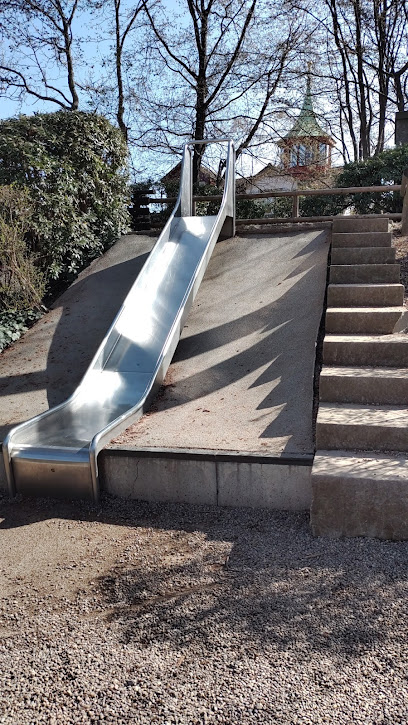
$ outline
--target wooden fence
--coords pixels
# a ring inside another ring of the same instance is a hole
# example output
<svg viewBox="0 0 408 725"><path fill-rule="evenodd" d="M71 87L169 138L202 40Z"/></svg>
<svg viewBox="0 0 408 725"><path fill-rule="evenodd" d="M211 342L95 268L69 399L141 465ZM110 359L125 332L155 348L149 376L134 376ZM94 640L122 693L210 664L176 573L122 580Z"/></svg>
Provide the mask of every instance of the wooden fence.
<svg viewBox="0 0 408 725"><path fill-rule="evenodd" d="M266 224L332 221L333 216L315 216L305 217L299 216L299 197L316 196L345 195L358 193L391 192L399 192L404 199L405 223L408 230L408 169L406 169L403 176L402 183L397 185L386 185L359 187L347 187L311 189L298 189L290 191L282 191L274 190L266 192L243 194L236 194L236 200L268 199L277 197L292 198L292 217L264 217L253 219L237 219L237 226L256 224L261 225ZM203 195L194 195L193 200L193 214L195 210L195 202L201 202L222 201L222 195L207 196ZM149 204L175 204L177 197L149 197ZM386 214L391 219L398 220L404 217L400 214Z"/></svg>

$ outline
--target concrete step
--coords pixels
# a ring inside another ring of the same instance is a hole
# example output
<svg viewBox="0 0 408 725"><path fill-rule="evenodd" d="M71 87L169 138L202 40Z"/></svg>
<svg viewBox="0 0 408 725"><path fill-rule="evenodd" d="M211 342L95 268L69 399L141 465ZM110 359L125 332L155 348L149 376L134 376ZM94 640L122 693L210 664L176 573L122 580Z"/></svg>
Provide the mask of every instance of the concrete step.
<svg viewBox="0 0 408 725"><path fill-rule="evenodd" d="M335 284L356 284L367 283L371 284L384 283L398 283L400 280L400 264L376 264L334 265L330 265L330 283Z"/></svg>
<svg viewBox="0 0 408 725"><path fill-rule="evenodd" d="M387 405L408 405L408 368L349 367L323 366L320 377L319 389L321 401L328 402Z"/></svg>
<svg viewBox="0 0 408 725"><path fill-rule="evenodd" d="M364 307L397 306L403 305L404 300L404 287L400 284L336 284L338 285L329 284L327 294L327 305L330 307Z"/></svg>
<svg viewBox="0 0 408 725"><path fill-rule="evenodd" d="M391 264L395 263L396 250L392 247L338 247L331 250L331 264L335 265L368 264Z"/></svg>
<svg viewBox="0 0 408 725"><path fill-rule="evenodd" d="M352 335L326 335L323 344L323 361L325 365L354 366L374 366L399 367L408 367L408 334L393 334L391 335L368 335L364 336Z"/></svg>
<svg viewBox="0 0 408 725"><path fill-rule="evenodd" d="M376 217L338 216L333 219L333 232L337 233L346 232L384 232L388 231L389 221L386 216Z"/></svg>
<svg viewBox="0 0 408 725"><path fill-rule="evenodd" d="M314 535L335 537L346 536L363 536L394 540L403 540L408 538L408 461L406 456L367 453L353 454L347 451L317 451L312 471L312 490L311 525Z"/></svg>
<svg viewBox="0 0 408 725"><path fill-rule="evenodd" d="M391 247L391 232L378 232L338 233L332 232L332 248L343 247Z"/></svg>
<svg viewBox="0 0 408 725"><path fill-rule="evenodd" d="M344 307L340 308L327 308L326 314L325 327L327 333L338 334L391 334L401 317L406 308L402 307L369 307L351 308Z"/></svg>
<svg viewBox="0 0 408 725"><path fill-rule="evenodd" d="M346 450L397 451L403 452L407 450L408 406L372 406L352 404L343 405L335 403L321 403L319 407L316 424L316 447L320 450Z"/></svg>

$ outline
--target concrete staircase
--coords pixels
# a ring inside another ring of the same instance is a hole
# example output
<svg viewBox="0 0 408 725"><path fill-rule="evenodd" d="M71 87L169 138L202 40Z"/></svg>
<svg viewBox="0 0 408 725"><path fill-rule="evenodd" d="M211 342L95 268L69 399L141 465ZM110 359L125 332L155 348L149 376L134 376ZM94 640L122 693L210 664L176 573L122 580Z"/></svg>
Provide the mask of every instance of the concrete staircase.
<svg viewBox="0 0 408 725"><path fill-rule="evenodd" d="M398 331L408 326L403 305L404 289L399 282L399 265L395 263L395 250L391 248L391 234L388 230L388 219L340 217L333 221L332 250L327 302L326 333L323 345L323 366L320 378L320 403L316 426L316 454L312 472L313 497L311 511L311 524L314 535L345 536L361 535L388 539L407 539L408 534L408 335Z"/></svg>

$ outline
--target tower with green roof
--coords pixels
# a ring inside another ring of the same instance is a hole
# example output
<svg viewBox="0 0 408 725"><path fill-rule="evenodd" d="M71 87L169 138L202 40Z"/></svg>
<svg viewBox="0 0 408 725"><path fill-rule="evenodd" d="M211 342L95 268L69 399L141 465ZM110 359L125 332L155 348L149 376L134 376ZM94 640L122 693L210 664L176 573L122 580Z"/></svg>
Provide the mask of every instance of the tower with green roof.
<svg viewBox="0 0 408 725"><path fill-rule="evenodd" d="M335 144L332 138L322 129L317 120L313 107L311 88L311 78L309 69L306 91L301 111L292 128L278 143L281 150L281 162L284 169L289 171L292 175L307 179L315 174L319 174L331 168L331 151Z"/></svg>

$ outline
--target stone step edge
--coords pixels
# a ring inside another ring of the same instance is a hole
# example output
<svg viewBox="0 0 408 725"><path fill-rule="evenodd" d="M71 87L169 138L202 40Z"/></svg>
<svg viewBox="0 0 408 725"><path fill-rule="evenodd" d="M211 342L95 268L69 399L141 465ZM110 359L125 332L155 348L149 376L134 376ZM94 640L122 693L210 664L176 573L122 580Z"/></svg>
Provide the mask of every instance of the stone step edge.
<svg viewBox="0 0 408 725"><path fill-rule="evenodd" d="M408 460L402 452L379 452L332 450L319 449L316 453L315 462L311 472L312 498L310 514L310 521L312 532L315 536L327 536L332 538L361 536L386 540L408 540Z"/></svg>
<svg viewBox="0 0 408 725"><path fill-rule="evenodd" d="M392 378L399 378L408 379L408 368L405 367L395 368L383 366L349 366L327 365L323 365L320 376L330 377L341 376L349 378L356 377L366 377L382 379Z"/></svg>
<svg viewBox="0 0 408 725"><path fill-rule="evenodd" d="M387 306L375 307L364 306L358 307L327 307L325 312L335 313L362 314L366 314L370 313L372 314L385 313L389 314L394 313L398 313L403 314L406 310L405 306L401 306L385 305Z"/></svg>
<svg viewBox="0 0 408 725"><path fill-rule="evenodd" d="M404 287L401 283L391 282L385 282L371 283L367 282L353 283L335 283L331 282L328 284L328 288L332 287L337 289L338 288L351 289L360 288L358 289L365 288L370 289L374 288L378 289L379 288L383 289L384 288L400 288L404 289Z"/></svg>
<svg viewBox="0 0 408 725"><path fill-rule="evenodd" d="M404 306L392 306L384 305L381 307L326 307L326 325L327 335L344 335L347 331L347 324L351 327L356 326L361 329L356 329L354 335L362 337L374 332L372 328L378 326L377 335L384 335L389 336L395 333L399 333L408 329L408 309ZM324 345L327 339L324 338ZM332 329L337 327L341 329Z"/></svg>
<svg viewBox="0 0 408 725"><path fill-rule="evenodd" d="M389 251L391 249L395 250L395 247L391 247L387 245L381 246L375 246L371 247L365 246L357 246L355 247L338 247L336 246L332 247L333 250L345 252L355 252L357 251L363 253L363 252L368 254L372 251L385 250Z"/></svg>
<svg viewBox="0 0 408 725"><path fill-rule="evenodd" d="M357 241L360 239L366 239L370 237L374 238L381 238L388 241L390 239L392 239L392 232L389 230L368 230L362 231L363 230L356 231L355 229L348 231L339 231L333 230L332 235L336 237L336 239L356 237Z"/></svg>
<svg viewBox="0 0 408 725"><path fill-rule="evenodd" d="M340 239L332 237L331 244L331 250L340 249L369 249L373 248L384 249L392 249L392 238L383 239L379 238L360 240L351 239L352 235L341 235Z"/></svg>
<svg viewBox="0 0 408 725"><path fill-rule="evenodd" d="M365 270L378 271L376 272L383 271L383 267L387 269L387 272L391 268L396 267L400 268L400 262L384 263L368 263L363 263L339 264L335 263L330 265L330 270L341 270L345 269L349 270L356 270L361 271Z"/></svg>
<svg viewBox="0 0 408 725"><path fill-rule="evenodd" d="M384 427L394 429L398 429L407 428L408 433L408 405L386 405L330 402L320 402L317 416L317 425L331 426L358 427ZM359 416L357 421L355 418L357 413Z"/></svg>
<svg viewBox="0 0 408 725"><path fill-rule="evenodd" d="M403 345L408 344L408 335L403 333L393 333L382 335L357 334L359 333L346 335L342 334L327 333L324 338L324 343L338 343L342 342L346 343L367 344L377 343L381 345L392 343L401 344ZM368 310L372 308L364 308Z"/></svg>
<svg viewBox="0 0 408 725"><path fill-rule="evenodd" d="M391 253L389 261L378 261L374 262L366 261L340 261L342 262L333 261L333 252L350 253L350 257L359 252L366 254L368 258L370 255L383 252L385 250L388 254L390 250L394 250L394 247L336 247L332 249L332 257L331 266L351 266L360 265L369 266L373 264L390 265L399 263L395 256Z"/></svg>
<svg viewBox="0 0 408 725"><path fill-rule="evenodd" d="M349 283L336 284L330 283L327 288L327 308L336 307L340 305L343 307L373 307L404 306L404 286L398 283L378 283L374 284L362 283L355 284Z"/></svg>
<svg viewBox="0 0 408 725"><path fill-rule="evenodd" d="M347 236L356 235L360 236L363 235L379 235L392 234L391 229L385 230L356 230L355 229L344 231L334 231L333 233L337 235L349 235Z"/></svg>
<svg viewBox="0 0 408 725"><path fill-rule="evenodd" d="M312 472L312 478L327 477L333 478L344 477L350 480L371 480L376 481L381 480L408 480L408 456L400 452L364 451L317 450L315 456ZM379 470L380 475L372 470Z"/></svg>

